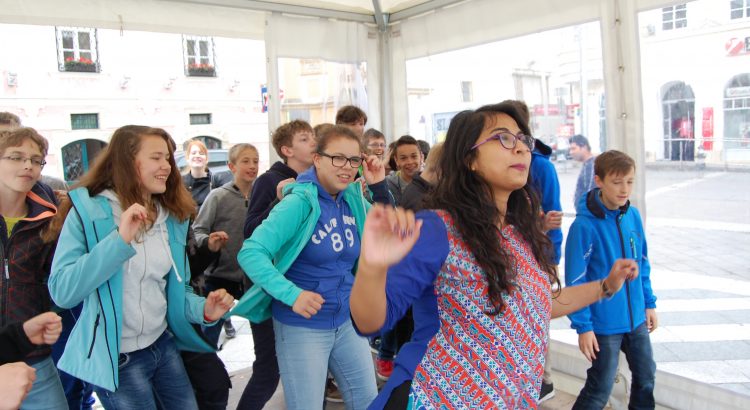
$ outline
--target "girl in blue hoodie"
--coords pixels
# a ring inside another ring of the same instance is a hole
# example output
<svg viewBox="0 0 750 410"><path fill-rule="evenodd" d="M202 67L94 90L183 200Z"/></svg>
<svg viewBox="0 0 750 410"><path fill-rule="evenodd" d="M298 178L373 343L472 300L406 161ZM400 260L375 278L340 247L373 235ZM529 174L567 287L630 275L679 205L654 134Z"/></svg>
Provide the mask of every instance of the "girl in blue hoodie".
<svg viewBox="0 0 750 410"><path fill-rule="evenodd" d="M59 307L72 308L83 301L82 313L72 331L58 366L61 370L94 385L97 395L107 409L196 409L197 403L177 349L204 352L214 351L192 324L210 324L215 322L232 306L233 298L222 289L210 293L205 299L192 293L189 286L190 273L186 255L187 224L194 208L190 195L184 187L173 157L171 138L164 130L142 126L124 126L115 131L108 146L61 207L60 214L64 221L49 280L50 295Z"/></svg>
<svg viewBox="0 0 750 410"><path fill-rule="evenodd" d="M361 185L354 182L359 166L363 164L364 176L375 200L388 203L389 199L383 164L374 155L363 159L360 139L346 127L334 126L321 136L314 159L314 166L300 175L295 183L285 188L285 197L245 242L238 256L240 265L257 287L262 289L274 299L247 308L245 296L233 313L243 312L253 320L262 320L269 315L273 317L277 356L284 389L286 406L290 409L320 409L323 404L326 375L329 369L337 382L347 409L365 408L377 394L374 370L367 341L355 333L349 314L349 298L359 253L361 231L369 204L364 198Z"/></svg>

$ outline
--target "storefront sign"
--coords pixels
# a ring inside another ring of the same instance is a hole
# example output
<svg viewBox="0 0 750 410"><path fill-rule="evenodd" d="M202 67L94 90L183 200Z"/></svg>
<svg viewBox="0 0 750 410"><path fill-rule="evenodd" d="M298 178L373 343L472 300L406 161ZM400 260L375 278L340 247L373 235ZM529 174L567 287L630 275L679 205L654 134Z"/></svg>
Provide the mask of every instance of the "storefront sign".
<svg viewBox="0 0 750 410"><path fill-rule="evenodd" d="M713 107L703 107L702 129L703 145L704 150L708 151L712 150L713 146L713 128L714 130L713 121Z"/></svg>
<svg viewBox="0 0 750 410"><path fill-rule="evenodd" d="M725 94L726 93L727 98L737 97L750 96L750 86L745 86L743 87L734 87L726 88Z"/></svg>
<svg viewBox="0 0 750 410"><path fill-rule="evenodd" d="M732 38L728 40L725 44L725 49L728 56L736 56L748 54L750 53L750 37L743 38Z"/></svg>

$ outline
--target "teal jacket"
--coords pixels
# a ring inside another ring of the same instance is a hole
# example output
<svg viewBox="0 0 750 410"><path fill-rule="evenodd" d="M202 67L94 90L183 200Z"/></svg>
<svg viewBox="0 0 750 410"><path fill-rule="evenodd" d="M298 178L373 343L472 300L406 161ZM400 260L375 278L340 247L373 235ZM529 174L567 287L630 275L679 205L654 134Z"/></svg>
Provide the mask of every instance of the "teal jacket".
<svg viewBox="0 0 750 410"><path fill-rule="evenodd" d="M298 182L284 188L285 198L275 206L269 215L250 237L245 240L238 256L239 265L255 285L246 292L230 314L244 317L254 323L259 323L270 318L272 297L291 307L303 290L283 276L295 261L312 236L321 212L318 196L318 188L314 182ZM365 200L359 184L353 182L342 193L355 218L360 239L366 215L370 207L369 202Z"/></svg>
<svg viewBox="0 0 750 410"><path fill-rule="evenodd" d="M58 364L58 368L80 379L113 392L119 386L118 363L122 325L122 279L124 263L135 254L134 248L123 241L116 229L111 206L105 197L98 195L91 198L85 188L79 188L69 193L73 206L65 221L58 243L48 284L51 296L56 304L63 308L72 308L83 302L83 309L66 345L64 352ZM178 349L199 352L211 352L215 350L200 336L200 331L190 323L203 324L204 298L194 295L189 285L190 273L185 249L186 245L188 221L180 222L171 214L166 222L172 259L179 273L171 269L167 279L167 315L168 329L174 334Z"/></svg>

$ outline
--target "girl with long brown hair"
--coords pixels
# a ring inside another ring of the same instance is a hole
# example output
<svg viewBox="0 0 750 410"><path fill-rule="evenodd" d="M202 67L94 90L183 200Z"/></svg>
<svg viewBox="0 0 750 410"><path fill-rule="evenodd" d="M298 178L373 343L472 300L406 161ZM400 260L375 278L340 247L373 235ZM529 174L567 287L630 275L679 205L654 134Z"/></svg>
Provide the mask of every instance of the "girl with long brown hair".
<svg viewBox="0 0 750 410"><path fill-rule="evenodd" d="M205 299L193 294L189 287L190 272L185 251L188 221L195 209L190 195L182 185L181 177L174 161L170 135L162 129L131 125L116 129L108 145L62 206L58 217L64 219L49 281L50 294L58 306L72 308L83 301L83 310L58 364L60 369L93 385L105 408L174 409L197 409L192 389L177 349L208 352L213 350L192 324L210 324L217 321L232 305L234 299L222 289L212 292Z"/></svg>

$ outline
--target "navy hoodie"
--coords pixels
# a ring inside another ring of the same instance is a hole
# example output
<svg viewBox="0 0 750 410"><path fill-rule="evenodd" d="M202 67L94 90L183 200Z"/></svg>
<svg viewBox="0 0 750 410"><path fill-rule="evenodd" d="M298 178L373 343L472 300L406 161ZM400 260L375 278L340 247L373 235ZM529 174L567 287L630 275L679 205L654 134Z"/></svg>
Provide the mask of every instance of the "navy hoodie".
<svg viewBox="0 0 750 410"><path fill-rule="evenodd" d="M567 287L606 278L616 259L625 258L636 260L639 266L639 276L631 281L626 281L622 288L609 299L604 299L567 316L571 321L571 326L579 334L594 330L595 334L607 335L629 333L645 321L645 309L656 307L656 300L651 287L649 261L647 255L647 245L639 211L628 203L617 210L608 210L599 199L599 189L593 189L578 202L576 218L569 231L565 249L565 280Z"/></svg>
<svg viewBox="0 0 750 410"><path fill-rule="evenodd" d="M348 204L344 199L344 194L339 194L335 199L321 186L314 168L310 168L298 176L296 183L311 182L317 186L319 204L321 213L312 236L284 276L301 289L315 292L321 295L325 301L320 311L309 320L293 312L292 307L274 298L271 309L274 318L287 325L318 329L334 329L348 321L350 316L349 299L354 280L355 265L360 252L360 240L355 219ZM384 181L370 186L376 201L381 202L388 202L387 186Z"/></svg>

